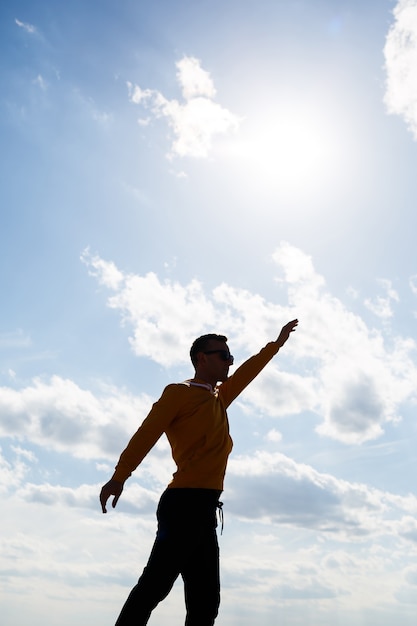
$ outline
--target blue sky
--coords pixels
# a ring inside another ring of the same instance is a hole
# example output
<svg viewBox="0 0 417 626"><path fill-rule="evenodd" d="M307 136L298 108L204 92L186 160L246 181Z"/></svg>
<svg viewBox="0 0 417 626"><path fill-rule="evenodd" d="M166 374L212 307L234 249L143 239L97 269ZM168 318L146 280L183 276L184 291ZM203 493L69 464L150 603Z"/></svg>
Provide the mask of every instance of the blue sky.
<svg viewBox="0 0 417 626"><path fill-rule="evenodd" d="M5 625L111 625L144 564L154 537L156 501L174 471L167 443L162 439L130 480L116 510L102 517L97 496L125 445L167 383L192 376L187 350L195 337L208 331L226 333L237 365L277 335L283 323L297 316L301 323L289 343L229 411L234 446L224 492L225 528L221 539L223 594L219 626L333 625L415 626L417 587L416 403L417 399L415 214L417 141L417 1L180 1L26 2L4 2L0 10L0 117L1 287L3 296L0 319L0 488L2 496L1 601ZM184 623L181 584L151 618L152 626Z"/></svg>

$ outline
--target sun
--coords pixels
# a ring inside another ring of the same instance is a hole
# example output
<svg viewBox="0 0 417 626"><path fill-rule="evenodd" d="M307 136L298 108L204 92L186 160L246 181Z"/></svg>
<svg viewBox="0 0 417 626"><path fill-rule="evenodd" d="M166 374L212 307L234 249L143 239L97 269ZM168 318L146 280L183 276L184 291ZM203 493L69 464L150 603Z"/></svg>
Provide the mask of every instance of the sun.
<svg viewBox="0 0 417 626"><path fill-rule="evenodd" d="M240 135L235 141L233 152L237 167L245 172L245 185L249 180L260 188L271 191L277 190L281 194L307 197L319 189L333 186L345 168L343 148L340 141L340 129L335 129L335 121L323 113L305 106L287 106L271 110L262 110L243 122Z"/></svg>
<svg viewBox="0 0 417 626"><path fill-rule="evenodd" d="M266 119L256 134L251 140L251 159L259 176L264 179L277 182L277 184L292 188L296 185L304 185L309 187L320 178L326 177L331 165L334 146L328 131L314 119L292 112L273 119Z"/></svg>
<svg viewBox="0 0 417 626"><path fill-rule="evenodd" d="M260 141L256 147L258 158L263 162L263 167L267 167L279 178L290 182L301 181L316 175L324 165L326 150L322 137L317 129L310 125L306 120L294 118L288 118L269 126L266 136L260 138Z"/></svg>

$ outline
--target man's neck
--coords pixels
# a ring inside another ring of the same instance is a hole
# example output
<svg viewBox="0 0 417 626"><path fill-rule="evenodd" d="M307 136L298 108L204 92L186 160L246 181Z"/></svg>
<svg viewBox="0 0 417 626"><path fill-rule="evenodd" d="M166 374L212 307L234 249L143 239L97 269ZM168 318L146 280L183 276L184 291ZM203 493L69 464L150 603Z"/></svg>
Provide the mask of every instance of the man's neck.
<svg viewBox="0 0 417 626"><path fill-rule="evenodd" d="M213 380L203 376L199 375L196 374L192 380L191 378L191 381L197 384L202 384L210 386L213 390L217 385L217 381L213 381Z"/></svg>

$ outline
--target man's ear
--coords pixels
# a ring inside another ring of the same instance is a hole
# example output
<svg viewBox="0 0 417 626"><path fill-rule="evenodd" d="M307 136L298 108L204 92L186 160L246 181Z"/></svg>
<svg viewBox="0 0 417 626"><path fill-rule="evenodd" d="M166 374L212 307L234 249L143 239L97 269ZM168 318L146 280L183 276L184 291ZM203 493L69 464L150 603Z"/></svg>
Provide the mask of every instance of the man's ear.
<svg viewBox="0 0 417 626"><path fill-rule="evenodd" d="M201 351L196 354L196 361L195 366L196 368L205 363L206 361L206 354L205 356L204 352Z"/></svg>

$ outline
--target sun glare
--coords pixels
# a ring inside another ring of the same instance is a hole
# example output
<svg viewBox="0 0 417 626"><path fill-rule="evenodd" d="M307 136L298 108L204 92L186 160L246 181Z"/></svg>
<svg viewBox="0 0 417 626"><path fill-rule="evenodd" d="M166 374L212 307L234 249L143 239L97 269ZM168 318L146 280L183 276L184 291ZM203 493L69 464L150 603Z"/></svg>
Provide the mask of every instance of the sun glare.
<svg viewBox="0 0 417 626"><path fill-rule="evenodd" d="M236 166L247 171L250 180L267 190L279 190L281 194L301 196L309 195L318 189L332 186L346 168L346 146L340 145L341 133L339 128L335 133L335 123L311 111L288 109L257 117L257 123L243 122L239 139L230 150L236 160Z"/></svg>
<svg viewBox="0 0 417 626"><path fill-rule="evenodd" d="M332 166L331 157L334 147L328 132L319 127L311 120L292 114L267 124L250 140L250 158L259 176L264 179L276 182L280 185L288 186L292 188L296 185L305 185L309 187L320 178L325 178Z"/></svg>

